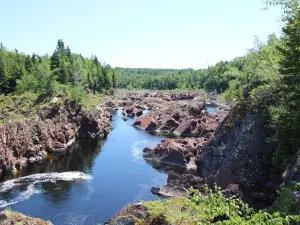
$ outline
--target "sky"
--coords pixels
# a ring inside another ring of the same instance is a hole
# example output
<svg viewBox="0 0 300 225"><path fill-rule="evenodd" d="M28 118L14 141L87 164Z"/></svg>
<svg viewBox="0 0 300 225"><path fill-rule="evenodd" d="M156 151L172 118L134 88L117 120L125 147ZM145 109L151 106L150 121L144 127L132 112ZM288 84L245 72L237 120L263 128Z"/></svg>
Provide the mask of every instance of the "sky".
<svg viewBox="0 0 300 225"><path fill-rule="evenodd" d="M249 48L253 47L254 38L256 34L261 41L266 41L268 35L274 32L280 35L280 9L272 8L266 11L262 10L263 6L262 0L120 0L30 0L26 1L20 0L0 0L0 40L6 48L12 50L16 49L27 54L53 54L58 39L63 39L65 44L69 46L72 52L79 53L86 57L96 54L100 61L108 63L114 67L153 68L204 68L222 60L231 60L236 57L244 55Z"/></svg>

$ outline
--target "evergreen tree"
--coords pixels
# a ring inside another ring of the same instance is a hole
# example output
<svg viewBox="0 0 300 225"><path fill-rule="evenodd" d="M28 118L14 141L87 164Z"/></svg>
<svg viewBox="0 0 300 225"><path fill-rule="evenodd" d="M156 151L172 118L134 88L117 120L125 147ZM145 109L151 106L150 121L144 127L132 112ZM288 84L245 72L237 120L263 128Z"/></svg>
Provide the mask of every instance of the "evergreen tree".
<svg viewBox="0 0 300 225"><path fill-rule="evenodd" d="M0 50L0 94L3 93L5 93L8 87L7 86L7 82L8 74L7 67L4 54L3 50Z"/></svg>
<svg viewBox="0 0 300 225"><path fill-rule="evenodd" d="M300 38L299 40L300 34L300 9L295 12L295 13L290 19L289 17L286 27L283 28L284 35L283 40L283 46L280 50L283 56L283 60L281 62L281 67L280 71L283 76L283 82L291 88L295 89L299 89L300 75L300 65L299 61L300 57Z"/></svg>
<svg viewBox="0 0 300 225"><path fill-rule="evenodd" d="M72 83L74 86L78 86L82 84L83 82L84 71L83 70L83 62L80 56L76 55L74 55L72 56L71 73L71 77Z"/></svg>
<svg viewBox="0 0 300 225"><path fill-rule="evenodd" d="M30 56L26 56L25 63L25 68L27 72L28 73L32 73L33 69L33 64L32 60Z"/></svg>
<svg viewBox="0 0 300 225"><path fill-rule="evenodd" d="M96 70L96 72L94 80L95 81L94 84L94 89L97 91L102 91L100 90L104 89L105 85L104 76L102 72L102 68L101 64L96 56L93 56L92 59L94 63Z"/></svg>
<svg viewBox="0 0 300 225"><path fill-rule="evenodd" d="M113 85L112 70L111 66L108 64L109 65L105 65L103 68L104 84L105 88L108 89L112 88Z"/></svg>
<svg viewBox="0 0 300 225"><path fill-rule="evenodd" d="M285 16L286 24L283 29L284 36L283 37L283 45L278 48L282 55L280 63L280 71L282 79L279 87L280 89L278 100L276 102L275 114L276 136L278 143L279 143L276 156L276 162L280 165L285 166L290 160L293 155L299 150L300 140L300 114L298 109L300 102L300 65L299 61L300 55L300 41L299 37L300 33L300 10L299 5L296 8L292 7Z"/></svg>
<svg viewBox="0 0 300 225"><path fill-rule="evenodd" d="M66 84L70 81L71 77L70 71L71 67L71 52L69 48L66 49L64 43L62 39L58 39L57 46L53 54L50 58L51 62L51 69L54 73L58 79L59 83Z"/></svg>
<svg viewBox="0 0 300 225"><path fill-rule="evenodd" d="M118 82L117 75L115 70L113 70L112 75L113 87L115 90L118 86Z"/></svg>

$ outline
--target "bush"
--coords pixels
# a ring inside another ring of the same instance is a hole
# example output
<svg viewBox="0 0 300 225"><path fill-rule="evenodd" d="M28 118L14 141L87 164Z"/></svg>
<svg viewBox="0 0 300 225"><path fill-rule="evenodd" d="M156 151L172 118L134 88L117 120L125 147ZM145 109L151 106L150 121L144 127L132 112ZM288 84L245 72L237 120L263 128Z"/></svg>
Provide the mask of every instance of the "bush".
<svg viewBox="0 0 300 225"><path fill-rule="evenodd" d="M282 212L277 212L269 213L261 210L257 212L239 199L234 196L227 198L221 192L220 188L216 187L214 193L205 186L206 194L202 194L195 190L192 190L192 197L176 198L171 198L165 201L159 201L143 202L148 211L149 218L147 222L151 225L151 221L157 220L159 217L164 223L161 224L170 224L174 225L185 224L229 224L227 225L236 224L266 224L275 225L290 224L294 222L300 222L300 216L287 215Z"/></svg>
<svg viewBox="0 0 300 225"><path fill-rule="evenodd" d="M31 92L25 92L24 94L17 96L19 95L0 95L0 124L4 124L10 120L17 120L21 119L25 117L28 118L34 114L35 113L36 105L35 103L38 97L38 95Z"/></svg>
<svg viewBox="0 0 300 225"><path fill-rule="evenodd" d="M70 90L70 98L76 102L76 103L80 104L85 100L86 96L85 90L81 86L77 86L75 87L71 87Z"/></svg>
<svg viewBox="0 0 300 225"><path fill-rule="evenodd" d="M297 213L300 209L300 208L293 208L292 195L293 192L296 191L300 191L300 183L294 183L288 187L283 188L279 193L278 197L270 209L272 212L276 212L279 211L287 215L288 214L293 214Z"/></svg>

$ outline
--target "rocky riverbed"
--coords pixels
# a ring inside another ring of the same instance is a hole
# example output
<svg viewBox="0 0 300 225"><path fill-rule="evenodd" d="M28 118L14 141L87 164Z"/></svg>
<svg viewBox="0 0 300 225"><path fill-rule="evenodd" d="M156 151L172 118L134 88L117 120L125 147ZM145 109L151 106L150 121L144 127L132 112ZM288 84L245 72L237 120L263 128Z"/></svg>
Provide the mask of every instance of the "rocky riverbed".
<svg viewBox="0 0 300 225"><path fill-rule="evenodd" d="M233 109L223 104L216 96L201 92L166 93L167 92L125 92L115 96L115 100L108 101L104 104L108 107L123 109L124 118L137 116L133 126L151 133L162 135L171 136L171 138L164 140L156 146L149 146L144 149L143 154L144 159L149 162L156 168L163 168L168 171L169 175L167 184L161 187L153 187L152 192L161 196L169 197L186 195L190 187L198 188L201 192L203 184L209 184L212 188L215 183L222 188L225 193L234 193L242 197L246 202L258 207L262 207L275 199L277 190L282 181L281 176L282 172L272 166L268 159L264 158L270 152L272 147L266 141L269 135L268 130L264 127L267 119L263 114L246 112L239 105ZM207 108L213 106L218 109L212 113L208 113ZM151 110L145 115L141 115L144 108Z"/></svg>
<svg viewBox="0 0 300 225"><path fill-rule="evenodd" d="M121 110L123 120L142 132L146 132L156 135L162 135L166 137L157 146L145 146L142 153L143 158L156 169L166 171L169 176L164 186L152 186L151 191L155 195L167 197L174 197L188 195L190 186L203 192L203 185L208 184L211 188L215 184L221 187L226 195L236 194L251 205L260 208L274 201L276 195L276 191L282 182L282 172L273 166L269 156L273 148L266 141L270 134L265 127L267 118L260 112L249 112L240 105L231 108L223 104L216 96L202 92L193 92L171 93L160 91L118 91L112 96L105 96L104 100L94 109L84 110L73 102L67 101L55 101L36 112L36 119L30 119L17 122L12 121L1 127L0 132L0 166L1 172L16 173L28 164L38 164L46 158L54 155L67 153L76 140L83 138L92 139L104 139L111 130L111 113ZM290 166L290 170L285 173L287 177L297 177L295 166ZM136 204L136 209L140 210L141 206Z"/></svg>
<svg viewBox="0 0 300 225"><path fill-rule="evenodd" d="M204 97L200 94L190 94L188 99L187 94L182 94L182 101L176 97L174 102L170 96L166 96L161 94L151 94L154 98L158 95L158 99L151 99L147 93L144 97L146 102L142 100L142 104L151 103L150 107L152 111L145 115L137 117L133 125L140 129L167 135L174 134L181 137L166 139L156 146L146 147L143 152L143 157L155 167L164 168L168 173L167 183L161 187L153 187L151 191L158 195L168 197L178 197L188 195L190 186L203 192L203 185L208 184L212 189L215 184L222 188L222 192L227 196L235 195L256 208L263 208L273 203L277 196L277 189L293 182L300 182L299 170L295 168L299 165L299 153L287 168L285 172L274 166L272 162L272 155L275 147L267 141L271 134L267 126L268 118L263 112L247 110L245 103L238 104L230 110L225 106L221 106L217 112L209 115L204 107L208 105L203 101ZM114 217L105 224L130 224L138 224L137 221L147 221L147 210L141 202L124 208ZM291 196L292 208L298 210L300 199L299 191L294 191ZM216 103L214 96L209 97L205 100ZM125 110L130 104L126 98Z"/></svg>
<svg viewBox="0 0 300 225"><path fill-rule="evenodd" d="M218 101L217 96L202 92L193 92L169 93L160 91L144 92L140 91L134 92L128 92L126 91L117 93L112 99L107 99L102 105L114 109L122 109L123 119L130 118L136 118L132 125L139 129L158 135L164 135L171 138L162 141L159 145L146 147L143 152L144 159L149 162L156 168L162 168L170 172L167 184L162 187L153 187L151 191L157 195L169 197L186 195L189 187L200 187L204 180L200 175L195 161L198 153L213 137L215 132L218 128L228 113L230 108ZM208 113L208 108L214 109L214 113ZM147 113L143 115L143 110L148 109Z"/></svg>

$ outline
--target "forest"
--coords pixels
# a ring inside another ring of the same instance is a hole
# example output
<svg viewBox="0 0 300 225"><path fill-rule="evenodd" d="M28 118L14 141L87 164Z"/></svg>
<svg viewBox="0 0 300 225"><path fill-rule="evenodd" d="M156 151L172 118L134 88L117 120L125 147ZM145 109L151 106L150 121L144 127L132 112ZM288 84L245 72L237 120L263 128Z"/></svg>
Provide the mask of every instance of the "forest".
<svg viewBox="0 0 300 225"><path fill-rule="evenodd" d="M42 99L62 92L70 95L70 97L79 102L84 99L86 93L90 92L99 93L107 90L111 90L117 86L117 76L115 70L108 64L102 64L94 54L91 58L85 58L80 54L72 53L69 47L65 45L63 40L59 39L56 47L52 55L44 55L40 56L36 54L28 55L21 53L16 49L15 51L9 51L1 42L0 51L0 94L14 94L21 95L25 93L32 93Z"/></svg>
<svg viewBox="0 0 300 225"><path fill-rule="evenodd" d="M274 79L278 79L279 60L280 60L278 47L282 44L282 39L277 37L274 33L269 35L267 43L262 43L256 36L254 42L254 47L248 50L247 54L245 56L237 57L230 61L222 61L213 66L210 66L206 69L201 69L197 70L189 68L190 69L173 69L123 68L115 68L119 76L119 87L129 89L152 89L156 90L193 89L202 89L209 92L214 92L218 94L223 94L225 99L231 102L235 102L242 93L242 89L249 85L259 82L270 82Z"/></svg>

